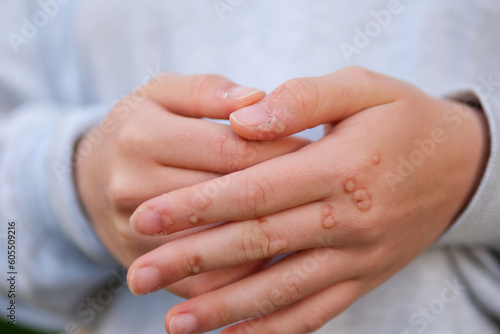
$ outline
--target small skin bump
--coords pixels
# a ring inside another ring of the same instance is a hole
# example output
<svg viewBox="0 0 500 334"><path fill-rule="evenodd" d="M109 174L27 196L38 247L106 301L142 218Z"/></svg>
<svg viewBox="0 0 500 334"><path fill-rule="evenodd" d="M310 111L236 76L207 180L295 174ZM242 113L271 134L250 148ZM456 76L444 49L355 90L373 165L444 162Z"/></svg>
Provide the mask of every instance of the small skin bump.
<svg viewBox="0 0 500 334"><path fill-rule="evenodd" d="M258 218L257 219L257 220L259 224L263 224L267 223L267 219L262 217Z"/></svg>
<svg viewBox="0 0 500 334"><path fill-rule="evenodd" d="M358 209L362 211L366 211L370 209L372 204L371 198L369 194L366 190L362 189L359 189L361 190L357 190L352 196L352 199L354 203L358 208Z"/></svg>
<svg viewBox="0 0 500 334"><path fill-rule="evenodd" d="M321 210L322 216L321 222L323 227L327 229L329 229L333 227L336 223L335 217L333 213L334 213L333 207L329 204L324 204L326 205L323 205Z"/></svg>
<svg viewBox="0 0 500 334"><path fill-rule="evenodd" d="M381 161L380 157L378 155L374 155L372 159L374 165L378 165Z"/></svg>
<svg viewBox="0 0 500 334"><path fill-rule="evenodd" d="M344 187L344 188L346 192L350 192L354 191L355 187L356 187L355 184L354 179L349 179L345 182Z"/></svg>
<svg viewBox="0 0 500 334"><path fill-rule="evenodd" d="M168 217L163 217L162 221L164 226L170 226L174 224L174 222L172 218L167 216Z"/></svg>
<svg viewBox="0 0 500 334"><path fill-rule="evenodd" d="M154 234L151 236L164 236L169 234L168 227L169 227L174 224L174 222L172 218L167 216L168 217L162 217L162 223L164 228L163 231Z"/></svg>
<svg viewBox="0 0 500 334"><path fill-rule="evenodd" d="M197 216L193 214L194 215L191 215L188 219L190 223L194 225L195 224L197 224L199 220Z"/></svg>
<svg viewBox="0 0 500 334"><path fill-rule="evenodd" d="M218 140L221 142L219 143L223 143L222 144L226 142L228 138L227 135L224 134L220 136Z"/></svg>
<svg viewBox="0 0 500 334"><path fill-rule="evenodd" d="M201 195L198 196L194 198L194 207L199 210L203 210L207 208L210 204L211 202L209 198L205 196Z"/></svg>
<svg viewBox="0 0 500 334"><path fill-rule="evenodd" d="M202 270L202 260L200 256L199 255L195 255L189 258L189 264L192 272L192 274L199 274Z"/></svg>

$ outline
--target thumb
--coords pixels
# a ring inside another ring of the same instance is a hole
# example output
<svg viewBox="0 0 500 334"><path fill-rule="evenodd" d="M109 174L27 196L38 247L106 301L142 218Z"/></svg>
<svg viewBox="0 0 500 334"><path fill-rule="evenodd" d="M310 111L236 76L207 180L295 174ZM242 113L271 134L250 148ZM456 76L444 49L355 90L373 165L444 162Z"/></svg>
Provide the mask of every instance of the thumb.
<svg viewBox="0 0 500 334"><path fill-rule="evenodd" d="M396 89L400 81L359 67L350 67L321 77L299 78L290 80L281 85L259 102L250 106L237 110L230 115L230 119L233 130L244 138L256 140L268 140L295 134L308 128L312 128L322 124L338 122L358 112L375 106L392 102L396 99Z"/></svg>
<svg viewBox="0 0 500 334"><path fill-rule="evenodd" d="M176 73L163 73L152 80L131 95L135 95L136 100L144 97L151 99L170 111L179 115L190 117L205 117L223 119L227 119L230 113L234 111L257 102L265 96L264 92L258 89L241 86L222 76L214 74L202 75L184 75Z"/></svg>

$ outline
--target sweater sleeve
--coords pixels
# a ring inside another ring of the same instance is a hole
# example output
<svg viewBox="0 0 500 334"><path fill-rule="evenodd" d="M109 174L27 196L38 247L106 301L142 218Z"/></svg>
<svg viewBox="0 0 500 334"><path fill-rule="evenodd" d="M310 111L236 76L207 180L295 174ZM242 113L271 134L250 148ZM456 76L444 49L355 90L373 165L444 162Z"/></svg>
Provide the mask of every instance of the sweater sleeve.
<svg viewBox="0 0 500 334"><path fill-rule="evenodd" d="M474 195L465 209L450 228L442 237L437 244L437 246L453 245L465 246L481 245L493 247L500 247L500 173L498 173L500 166L500 149L499 145L500 141L500 83L495 82L495 76L490 76L490 84L471 88L468 91L476 96L487 118L489 130L490 144L489 156L485 170L479 185Z"/></svg>
<svg viewBox="0 0 500 334"><path fill-rule="evenodd" d="M82 134L97 123L107 112L108 106L86 102L85 98L80 98L76 66L67 66L68 57L52 47L55 43L48 43L49 39L58 37L54 30L64 33L67 29L54 29L66 22L63 15L55 16L47 27L36 31L30 28L31 17L40 10L38 2L24 1L12 1L3 5L0 14L0 35L5 36L0 41L0 163L0 242L2 251L0 261L3 274L14 272L14 286L4 278L0 283L0 305L3 310L1 319L6 319L6 308L13 300L16 305L16 323L52 330L64 328L69 319L86 319L78 315L77 307L114 276L118 265L98 239L81 209L73 180L72 154L75 143ZM7 244L15 246L14 261L8 262ZM60 64L65 70L50 68L48 64ZM72 9L69 4L59 11Z"/></svg>
<svg viewBox="0 0 500 334"><path fill-rule="evenodd" d="M39 102L22 105L9 115L1 117L0 128L0 214L2 225L2 244L7 244L8 226L15 226L15 264L11 269L6 256L0 257L4 272L16 272L16 301L18 305L19 322L46 326L50 328L60 328L62 323L74 315L76 306L83 301L102 285L118 265L98 239L80 207L73 180L72 152L76 140L103 115L103 108L99 106L73 109L54 106L49 103ZM5 298L11 286L3 279L0 288Z"/></svg>

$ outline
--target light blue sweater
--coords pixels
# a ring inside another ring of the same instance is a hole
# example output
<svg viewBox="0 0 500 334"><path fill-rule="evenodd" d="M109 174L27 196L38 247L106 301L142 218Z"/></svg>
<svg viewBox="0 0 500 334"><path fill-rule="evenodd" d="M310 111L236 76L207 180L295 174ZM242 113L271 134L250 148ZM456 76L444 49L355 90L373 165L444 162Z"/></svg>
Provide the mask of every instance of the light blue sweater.
<svg viewBox="0 0 500 334"><path fill-rule="evenodd" d="M500 2L493 0L400 0L343 1L337 0L176 0L40 0L10 0L0 4L0 203L1 247L0 262L4 273L8 273L7 250L8 222L16 222L16 321L46 329L62 329L69 333L80 327L99 333L162 333L164 313L180 299L163 292L143 297L132 297L124 285L124 273L96 237L80 208L72 179L70 155L76 139L99 121L119 98L159 71L178 71L186 73L220 73L239 83L268 90L293 77L321 75L351 65L359 65L408 81L435 96L444 96L462 90L475 91L480 98L488 118L491 136L491 154L480 186L467 209L436 245L383 285L361 299L317 333L382 334L403 334L424 333L443 334L500 333L500 180L499 171L500 71ZM1 279L0 306L4 317L8 312L10 283ZM307 135L318 139L319 131L311 130Z"/></svg>

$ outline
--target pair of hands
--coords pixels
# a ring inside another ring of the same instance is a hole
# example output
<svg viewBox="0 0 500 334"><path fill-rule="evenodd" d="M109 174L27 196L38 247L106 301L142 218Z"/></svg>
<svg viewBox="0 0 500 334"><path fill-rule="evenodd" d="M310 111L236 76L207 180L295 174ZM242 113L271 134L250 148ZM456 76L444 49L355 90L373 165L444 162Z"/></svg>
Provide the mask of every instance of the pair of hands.
<svg viewBox="0 0 500 334"><path fill-rule="evenodd" d="M306 140L298 138L288 138L270 142L248 141L236 135L230 126L199 119L199 117L228 118L231 112L256 102L264 97L265 93L256 89L241 87L225 78L216 75L184 76L176 74L163 74L122 99L96 129L91 131L79 141L76 150L85 150L88 145L84 142L91 140L93 131L104 133L102 143L88 154L77 152L76 157L83 157L75 163L75 179L81 201L97 234L114 257L123 265L128 268L135 259L165 243L205 228L197 228L171 236L154 239L138 235L130 227L129 220L134 210L145 201L159 195L221 176L294 151L308 144ZM191 297L230 283L261 269L261 265L255 263L201 275L169 289L182 296Z"/></svg>
<svg viewBox="0 0 500 334"><path fill-rule="evenodd" d="M162 76L156 79L156 88L148 89L143 101L122 120L112 111L108 117L118 128L77 168L76 177L81 197L98 234L111 251L129 270L129 286L135 294L145 294L166 287L179 294L193 298L173 308L166 316L165 325L169 333L200 333L251 318L226 329L223 333L306 333L316 330L363 295L385 281L433 243L446 229L468 200L480 177L486 157L487 142L484 118L480 112L453 101L436 99L403 82L359 68L349 68L321 77L290 80L265 97L262 92L238 86L219 76ZM325 136L314 144L288 135L325 123ZM196 119L200 116L231 119L231 127ZM269 267L267 259L285 253L293 253Z"/></svg>

